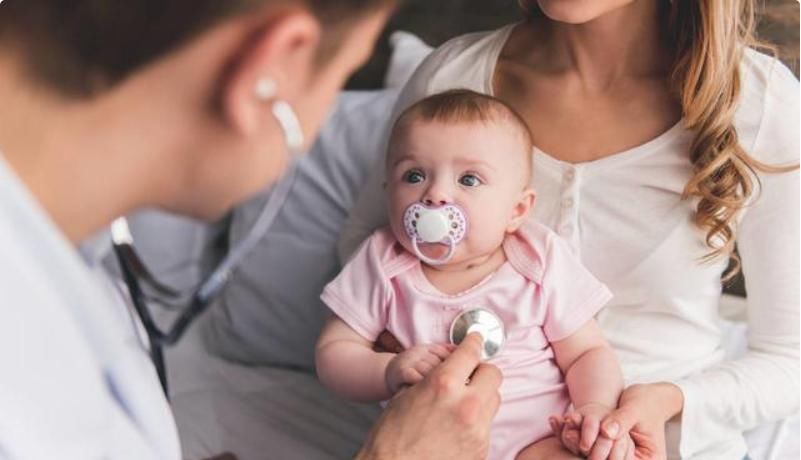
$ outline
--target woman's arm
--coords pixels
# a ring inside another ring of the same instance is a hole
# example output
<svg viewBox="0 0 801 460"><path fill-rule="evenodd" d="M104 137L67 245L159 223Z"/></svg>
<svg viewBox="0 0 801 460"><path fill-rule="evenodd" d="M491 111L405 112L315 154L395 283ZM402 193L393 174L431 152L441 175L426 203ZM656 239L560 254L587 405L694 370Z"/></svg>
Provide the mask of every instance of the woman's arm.
<svg viewBox="0 0 801 460"><path fill-rule="evenodd" d="M685 438L682 434L681 454L699 451L721 426L742 431L798 412L799 404L799 175L797 170L788 173L760 174L760 185L738 227L737 241L747 288L748 351L742 358L729 361L676 382L685 397L681 421L700 435ZM799 125L798 82L786 67L777 62L766 93L763 120L757 140L749 152L761 161L775 165L799 163Z"/></svg>
<svg viewBox="0 0 801 460"><path fill-rule="evenodd" d="M604 422L604 427L614 422L625 428L633 424L649 427L674 415L680 415L683 428L679 448L682 457L703 458L705 452L731 435L797 412L799 408L799 220L799 174L796 170L788 173L760 174L760 184L738 227L737 241L747 288L748 351L741 358L727 361L672 383L637 385L627 388L621 400L621 408ZM777 62L766 92L763 119L758 137L753 146L745 146L760 161L774 165L798 164L799 126L798 82L787 68Z"/></svg>
<svg viewBox="0 0 801 460"><path fill-rule="evenodd" d="M372 344L361 336L338 317L334 316L326 322L316 347L316 367L318 376L321 382L341 397L354 401L371 402L389 399L391 395L386 382L386 369L390 361L396 356L392 353L381 353L372 350Z"/></svg>

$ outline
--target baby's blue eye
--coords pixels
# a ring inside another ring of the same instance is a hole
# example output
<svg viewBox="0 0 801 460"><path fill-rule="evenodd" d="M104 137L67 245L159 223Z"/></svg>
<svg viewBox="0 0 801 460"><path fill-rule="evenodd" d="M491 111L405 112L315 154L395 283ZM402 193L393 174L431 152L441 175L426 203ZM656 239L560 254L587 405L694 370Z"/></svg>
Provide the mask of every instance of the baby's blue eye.
<svg viewBox="0 0 801 460"><path fill-rule="evenodd" d="M459 178L459 184L469 187L475 187L481 184L481 180L476 176L472 174L466 174Z"/></svg>
<svg viewBox="0 0 801 460"><path fill-rule="evenodd" d="M426 178L421 171L417 170L410 170L403 175L403 180L408 183L414 184L422 182Z"/></svg>

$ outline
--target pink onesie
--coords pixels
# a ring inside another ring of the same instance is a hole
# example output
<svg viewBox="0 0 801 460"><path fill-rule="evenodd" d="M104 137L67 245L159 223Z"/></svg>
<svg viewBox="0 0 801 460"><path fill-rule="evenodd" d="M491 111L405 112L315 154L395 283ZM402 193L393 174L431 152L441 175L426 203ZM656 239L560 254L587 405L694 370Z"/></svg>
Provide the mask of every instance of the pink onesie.
<svg viewBox="0 0 801 460"><path fill-rule="evenodd" d="M449 343L449 326L462 310L479 307L491 310L500 317L506 327L506 341L500 352L489 361L502 371L504 378L501 388L502 404L492 426L489 460L512 460L526 446L549 435L548 415L564 413L570 401L565 383L549 343L567 338L592 318L612 298L609 290L583 267L566 243L554 233L540 224L527 223L522 229L506 238L503 245L507 260L497 271L472 288L455 295L447 295L437 290L423 274L420 261L401 247L388 228L376 231L363 245L335 280L326 286L321 298L333 312L367 340L374 341L383 330L391 332L404 347L427 343Z"/></svg>

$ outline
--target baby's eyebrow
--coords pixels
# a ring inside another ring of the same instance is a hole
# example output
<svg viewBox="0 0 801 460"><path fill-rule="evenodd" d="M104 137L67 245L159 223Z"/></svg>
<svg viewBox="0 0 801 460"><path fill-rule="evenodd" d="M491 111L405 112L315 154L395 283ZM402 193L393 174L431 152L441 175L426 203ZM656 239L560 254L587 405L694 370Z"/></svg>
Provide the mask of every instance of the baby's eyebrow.
<svg viewBox="0 0 801 460"><path fill-rule="evenodd" d="M491 170L496 172L498 168L494 165L484 160L469 158L455 159L453 162L462 167L483 167ZM415 155L405 154L391 162L390 168L395 168L402 163L407 162L414 162L419 160Z"/></svg>
<svg viewBox="0 0 801 460"><path fill-rule="evenodd" d="M497 169L495 166L488 162L483 160L473 159L460 159L455 162L461 165L472 166L480 166L485 167L495 172Z"/></svg>
<svg viewBox="0 0 801 460"><path fill-rule="evenodd" d="M397 159L392 162L391 167L394 168L398 166L400 164L406 161L412 161L412 162L416 160L417 159L413 156L406 154Z"/></svg>

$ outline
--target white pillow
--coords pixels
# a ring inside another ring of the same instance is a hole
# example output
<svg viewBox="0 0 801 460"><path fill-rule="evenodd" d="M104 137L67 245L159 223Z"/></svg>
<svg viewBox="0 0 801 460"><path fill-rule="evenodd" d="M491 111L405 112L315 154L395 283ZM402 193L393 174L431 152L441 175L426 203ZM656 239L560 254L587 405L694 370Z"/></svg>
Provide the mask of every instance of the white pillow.
<svg viewBox="0 0 801 460"><path fill-rule="evenodd" d="M204 335L207 348L212 352L236 361L314 370L314 345L328 310L319 299L323 287L340 270L336 250L336 245L341 228L364 183L372 161L384 153L379 147L381 136L397 96L395 89L368 92L346 92L342 94L311 152L299 161L297 174L289 195L268 232L239 268L225 291L220 305L213 308ZM234 210L230 232L230 244L235 244L246 233L270 196L265 192Z"/></svg>
<svg viewBox="0 0 801 460"><path fill-rule="evenodd" d="M392 33L389 39L392 52L387 72L385 76L384 86L387 88L402 88L411 76L417 67L434 49L417 36L409 32L403 31L397 31Z"/></svg>

